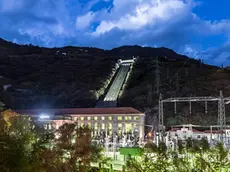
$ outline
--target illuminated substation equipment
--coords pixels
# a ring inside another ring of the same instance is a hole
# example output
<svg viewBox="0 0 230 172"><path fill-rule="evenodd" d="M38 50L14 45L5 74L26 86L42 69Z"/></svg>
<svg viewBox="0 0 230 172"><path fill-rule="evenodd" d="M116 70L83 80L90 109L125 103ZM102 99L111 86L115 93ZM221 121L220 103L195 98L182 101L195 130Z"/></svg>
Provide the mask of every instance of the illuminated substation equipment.
<svg viewBox="0 0 230 172"><path fill-rule="evenodd" d="M192 102L204 102L205 106L205 114L209 113L208 112L208 102L213 102L217 101L218 103L218 118L217 123L221 132L220 137L220 141L223 142L224 138L224 130L226 125L225 108L225 104L229 104L230 102L230 97L224 97L222 91L220 91L220 93L219 97L214 97L210 96L204 97L180 97L164 99L163 101L162 96L160 93L159 100L158 121L158 129L160 134L160 138L161 140L164 133L164 117L163 104L166 103L174 103L174 112L176 115L177 111L177 103L182 102L188 102L189 104L189 113L192 114Z"/></svg>

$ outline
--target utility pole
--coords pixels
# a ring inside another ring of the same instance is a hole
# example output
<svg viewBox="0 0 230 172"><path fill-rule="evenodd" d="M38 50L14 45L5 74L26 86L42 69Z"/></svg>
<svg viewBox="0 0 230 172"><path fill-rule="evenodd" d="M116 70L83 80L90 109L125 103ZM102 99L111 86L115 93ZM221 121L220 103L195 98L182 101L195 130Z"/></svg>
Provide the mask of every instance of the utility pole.
<svg viewBox="0 0 230 172"><path fill-rule="evenodd" d="M155 85L156 93L159 94L160 84L160 71L159 60L157 56L156 63L155 78Z"/></svg>

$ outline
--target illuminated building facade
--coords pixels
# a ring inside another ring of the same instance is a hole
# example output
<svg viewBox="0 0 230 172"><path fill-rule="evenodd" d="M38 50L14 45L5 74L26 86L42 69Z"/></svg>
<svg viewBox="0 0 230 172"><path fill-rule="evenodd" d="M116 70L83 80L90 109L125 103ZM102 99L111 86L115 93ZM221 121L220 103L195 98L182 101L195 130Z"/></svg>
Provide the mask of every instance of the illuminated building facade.
<svg viewBox="0 0 230 172"><path fill-rule="evenodd" d="M110 137L115 136L113 135L121 136L129 134L130 136L134 136L141 140L144 138L144 129L145 115L137 110L133 108L129 107L117 107L115 108L83 108L61 109L44 109L22 110L14 110L18 113L24 115L28 115L36 121L43 125L45 129L53 131L57 129L62 125L66 123L77 122L78 126L89 126L92 130L92 136L95 137L99 136Z"/></svg>

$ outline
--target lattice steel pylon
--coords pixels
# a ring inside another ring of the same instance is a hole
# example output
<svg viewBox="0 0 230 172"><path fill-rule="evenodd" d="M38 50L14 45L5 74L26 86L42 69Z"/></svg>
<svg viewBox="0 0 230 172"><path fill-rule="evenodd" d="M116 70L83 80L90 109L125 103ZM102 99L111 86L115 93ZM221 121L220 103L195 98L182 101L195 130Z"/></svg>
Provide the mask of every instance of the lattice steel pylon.
<svg viewBox="0 0 230 172"><path fill-rule="evenodd" d="M223 95L223 93L224 92L220 91L220 96L218 102L218 123L220 134L220 141L223 142L224 138L224 131L226 124L225 108L225 103Z"/></svg>
<svg viewBox="0 0 230 172"><path fill-rule="evenodd" d="M159 63L159 59L157 56L156 63L155 78L155 85L156 93L159 94L160 90L160 68Z"/></svg>
<svg viewBox="0 0 230 172"><path fill-rule="evenodd" d="M218 113L217 126L220 132L219 139L220 142L224 143L224 139L226 126L225 107L225 104L230 104L230 97L224 97L222 91L220 91L220 96L216 97L209 96L203 97L182 97L168 98L163 100L162 97L162 95L160 93L159 102L158 122L159 132L160 133L162 137L164 132L163 111L163 103L174 103L174 110L176 114L177 104L177 103L182 102L189 102L189 110L191 114L191 112L192 104L190 103L195 102L204 102L205 104L205 114L209 113L208 112L207 107L207 103L215 101L218 102Z"/></svg>
<svg viewBox="0 0 230 172"><path fill-rule="evenodd" d="M163 105L162 98L162 94L160 94L159 99L158 115L158 127L159 137L162 142L164 131L164 124L163 119L164 121L163 114Z"/></svg>

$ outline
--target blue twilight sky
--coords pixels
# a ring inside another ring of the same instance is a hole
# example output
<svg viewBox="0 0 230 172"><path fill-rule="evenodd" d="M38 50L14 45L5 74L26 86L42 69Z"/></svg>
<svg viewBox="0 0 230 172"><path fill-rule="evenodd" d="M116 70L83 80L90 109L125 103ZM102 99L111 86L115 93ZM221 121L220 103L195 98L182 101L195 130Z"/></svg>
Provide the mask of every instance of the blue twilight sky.
<svg viewBox="0 0 230 172"><path fill-rule="evenodd" d="M191 57L204 59L205 62L218 65L225 62L225 65L230 65L230 47L230 13L229 8L230 4L230 0L0 0L0 18L1 22L0 33L0 37L18 43L26 44L30 43L41 46L46 46L51 47L68 45L85 46L93 46L101 48L108 49L123 45L135 45L159 47L164 46Z"/></svg>

